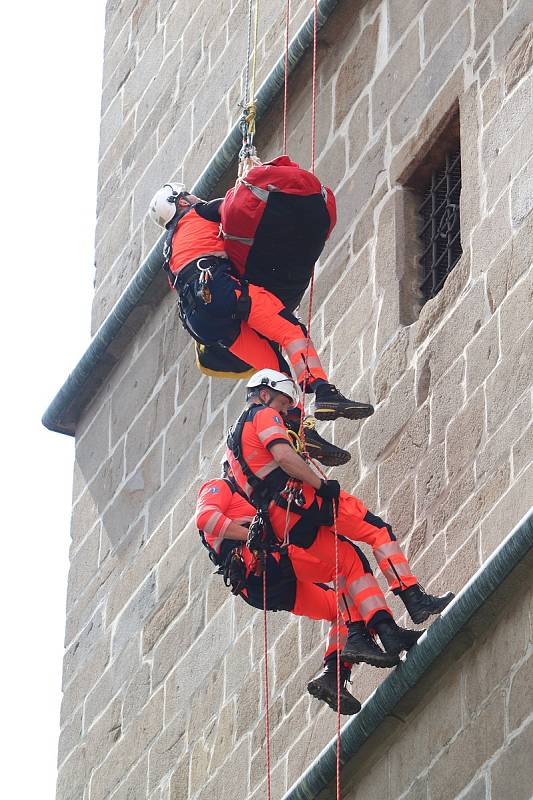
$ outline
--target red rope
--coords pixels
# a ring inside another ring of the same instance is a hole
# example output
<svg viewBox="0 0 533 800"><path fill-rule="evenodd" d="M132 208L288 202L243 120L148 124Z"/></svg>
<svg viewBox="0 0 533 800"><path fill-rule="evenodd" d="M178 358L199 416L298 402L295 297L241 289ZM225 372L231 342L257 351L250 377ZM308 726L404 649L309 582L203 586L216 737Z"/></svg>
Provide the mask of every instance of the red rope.
<svg viewBox="0 0 533 800"><path fill-rule="evenodd" d="M336 799L340 800L341 796L340 775L341 724L340 703L341 679L340 625L341 621L339 583L339 556L337 522L337 509L333 501L333 524L335 543L335 578L334 582L335 586L336 604L336 668L337 690L336 741ZM326 479L327 477L325 473L317 462L313 461L314 465L321 476Z"/></svg>
<svg viewBox="0 0 533 800"><path fill-rule="evenodd" d="M317 9L317 0L314 0L313 34L313 55L312 78L312 123L311 146L311 171L314 175L315 167L315 150L316 128L316 84L317 62L317 18L318 14Z"/></svg>
<svg viewBox="0 0 533 800"><path fill-rule="evenodd" d="M290 9L290 0L287 0L286 4L285 35L285 64L284 87L283 129L283 153L287 154L288 147L287 143L288 119L288 73L289 33Z"/></svg>
<svg viewBox="0 0 533 800"><path fill-rule="evenodd" d="M266 572L266 563L263 572L263 608L264 612L263 616L264 628L264 682L265 704L265 722L266 754L267 790L267 800L271 800L271 777L270 748L270 732L269 709L269 685L268 662L268 639L267 616L267 595Z"/></svg>
<svg viewBox="0 0 533 800"><path fill-rule="evenodd" d="M333 502L334 535L335 541L335 582L336 604L336 666L337 688L337 718L336 741L336 790L337 800L340 800L341 795L340 778L341 717L340 712L341 672L340 633L340 606L339 583L339 559L338 546L337 523L337 516L335 502Z"/></svg>

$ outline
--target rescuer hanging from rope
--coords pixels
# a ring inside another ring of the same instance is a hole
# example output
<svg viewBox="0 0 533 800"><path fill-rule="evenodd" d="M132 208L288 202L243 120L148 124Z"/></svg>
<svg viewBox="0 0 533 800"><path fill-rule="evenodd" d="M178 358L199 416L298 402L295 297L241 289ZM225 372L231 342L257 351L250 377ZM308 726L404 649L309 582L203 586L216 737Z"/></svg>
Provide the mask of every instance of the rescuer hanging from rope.
<svg viewBox="0 0 533 800"><path fill-rule="evenodd" d="M348 621L353 608L357 609L365 622L377 631L387 653L396 654L413 644L412 631L404 631L395 625L380 588L373 576L366 574L362 565L347 570L342 560L348 557L345 538L369 544L391 590L400 597L413 621L420 624L432 614L440 613L454 596L451 592L441 597L426 594L420 587L389 525L369 511L359 499L341 490L337 481L321 479L292 447L282 417L298 399L294 382L281 373L264 370L255 374L248 383L247 406L228 435L227 457L236 481L254 506L267 518L278 543L288 543L292 553L312 555L330 567L334 517L342 548L339 580ZM360 636L357 628L349 625L349 636L342 655L344 660L355 660L360 646ZM330 578L306 578L327 582ZM383 613L376 622L375 612Z"/></svg>
<svg viewBox="0 0 533 800"><path fill-rule="evenodd" d="M245 543L250 535L249 529L256 512L236 483L228 463L224 461L222 478L208 481L200 488L196 510L196 521L204 546L208 549L210 558L224 576L225 584L231 587L233 594L238 595L255 608L263 608L262 579L257 573L263 568L267 574L267 609L272 611L285 610L297 615L331 622L324 659L324 671L308 684L308 691L315 697L326 702L332 709L337 710L336 648L337 632L336 625L337 613L335 592L329 586L297 579L287 548L268 547L266 552L253 552ZM381 667L391 667L399 662L398 656L385 654L372 638L356 609L351 613L352 625L358 625L362 644L366 642L366 649L361 646L358 661ZM342 714L356 714L361 706L347 689L352 663L345 661L341 666L340 710ZM372 575L371 568L362 552L352 543L368 575ZM344 644L347 637L347 627L342 623L339 643Z"/></svg>
<svg viewBox="0 0 533 800"><path fill-rule="evenodd" d="M338 418L359 419L368 416L374 411L371 405L346 398L329 382L316 351L303 326L275 295L258 285L249 283L238 275L227 256L225 241L219 237L219 210L221 201L205 202L187 192L182 184L166 184L153 198L150 208L153 219L162 226L170 229L170 246L167 269L172 287L178 292L180 317L185 328L196 340L207 345L220 345L255 368L288 369L268 340L274 341L285 350L299 384L315 395L314 416L325 421Z"/></svg>

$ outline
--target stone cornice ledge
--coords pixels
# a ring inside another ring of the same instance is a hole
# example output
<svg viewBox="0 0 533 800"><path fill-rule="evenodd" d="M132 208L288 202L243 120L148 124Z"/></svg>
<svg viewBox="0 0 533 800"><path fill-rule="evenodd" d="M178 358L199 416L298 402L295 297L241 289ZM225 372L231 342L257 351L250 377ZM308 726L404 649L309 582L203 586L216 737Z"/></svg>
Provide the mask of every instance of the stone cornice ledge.
<svg viewBox="0 0 533 800"><path fill-rule="evenodd" d="M430 670L431 666L453 640L457 638L474 614L479 611L488 599L520 563L533 546L533 509L526 515L469 581L442 615L430 627L409 654L408 658L390 674L365 702L360 712L347 723L341 733L341 765L346 765L382 723L392 715L400 702ZM334 781L336 773L336 741L332 740L284 796L281 800L314 800Z"/></svg>
<svg viewBox="0 0 533 800"><path fill-rule="evenodd" d="M118 362L132 334L138 331L152 309L158 305L166 291L166 284L161 276L161 283L155 279L161 275L163 235L154 246L127 286L117 302L95 334L87 349L54 398L42 417L42 424L52 431L75 436L76 425L83 410L93 398L109 373ZM223 141L191 190L196 195L208 197L237 156L241 147L242 136L237 123ZM284 54L277 62L259 89L256 98L257 118L262 118L284 85L285 59ZM313 41L314 20L311 12L290 43L288 56L289 72L293 71ZM321 29L340 0L317 0L317 29Z"/></svg>

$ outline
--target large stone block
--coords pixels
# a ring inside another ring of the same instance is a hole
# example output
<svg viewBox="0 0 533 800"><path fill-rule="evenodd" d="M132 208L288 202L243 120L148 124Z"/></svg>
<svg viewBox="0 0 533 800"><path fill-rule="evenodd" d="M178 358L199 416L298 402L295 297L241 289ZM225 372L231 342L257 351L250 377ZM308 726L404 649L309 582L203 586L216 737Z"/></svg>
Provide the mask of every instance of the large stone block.
<svg viewBox="0 0 533 800"><path fill-rule="evenodd" d="M145 512L147 503L158 490L161 484L162 454L162 445L159 441L149 452L133 475L115 497L114 501L103 515L103 526L108 537L113 546L117 545L127 533L132 524Z"/></svg>
<svg viewBox="0 0 533 800"><path fill-rule="evenodd" d="M121 698L122 712L122 728L125 730L137 716L148 701L151 693L151 666L148 662L143 662L140 668L133 676L125 689Z"/></svg>
<svg viewBox="0 0 533 800"><path fill-rule="evenodd" d="M451 481L460 474L468 465L474 461L485 430L485 398L482 390L478 390L474 396L470 399L448 427L446 434L446 469Z"/></svg>
<svg viewBox="0 0 533 800"><path fill-rule="evenodd" d="M476 335L471 343L466 347L466 393L468 397L481 385L497 363L499 356L499 320L497 316L493 316L489 321Z"/></svg>
<svg viewBox="0 0 533 800"><path fill-rule="evenodd" d="M422 19L423 29L423 57L425 61L434 49L468 5L468 0L452 0L445 4L439 2L439 0L431 0L425 7Z"/></svg>
<svg viewBox="0 0 533 800"><path fill-rule="evenodd" d="M155 578L155 572L150 572L137 591L118 616L111 644L113 654L121 651L126 645L142 628L147 619L153 612L156 603L157 593Z"/></svg>
<svg viewBox="0 0 533 800"><path fill-rule="evenodd" d="M431 796L446 798L457 797L463 787L467 785L480 766L484 764L501 745L504 738L504 694L496 693L492 699L482 708L476 720L462 730L452 743L448 745L430 771L430 788Z"/></svg>
<svg viewBox="0 0 533 800"><path fill-rule="evenodd" d="M508 294L500 308L500 334L503 358L510 352L515 342L519 339L530 324L532 319L533 297L533 266L523 278Z"/></svg>
<svg viewBox="0 0 533 800"><path fill-rule="evenodd" d="M512 732L518 728L525 720L533 707L533 658L531 654L520 665L514 674L511 679L508 707L509 730Z"/></svg>
<svg viewBox="0 0 533 800"><path fill-rule="evenodd" d="M528 75L509 96L500 110L492 119L488 126L484 129L482 139L482 159L486 169L498 154L524 123L531 110L531 96L533 80L533 75Z"/></svg>
<svg viewBox="0 0 533 800"><path fill-rule="evenodd" d="M109 503L123 484L125 475L124 440L121 440L114 449L110 457L103 461L99 470L89 486L89 490L92 500L100 515L103 515Z"/></svg>
<svg viewBox="0 0 533 800"><path fill-rule="evenodd" d="M131 771L126 778L110 796L110 800L132 800L137 797L144 799L147 795L148 765L148 756L144 756Z"/></svg>
<svg viewBox="0 0 533 800"><path fill-rule="evenodd" d="M475 34L474 47L478 52L484 42L491 34L502 18L503 14L503 9L501 0L475 0L473 9Z"/></svg>
<svg viewBox="0 0 533 800"><path fill-rule="evenodd" d="M533 24L530 24L524 31L522 35L515 42L508 55L505 76L505 90L508 95L527 73L533 64Z"/></svg>
<svg viewBox="0 0 533 800"><path fill-rule="evenodd" d="M184 752L186 741L185 719L180 714L166 726L152 744L149 751L148 792L152 792L161 782L166 775L171 772L176 762L180 759Z"/></svg>
<svg viewBox="0 0 533 800"><path fill-rule="evenodd" d="M105 710L119 692L128 685L131 679L140 667L140 652L139 637L133 637L129 645L108 662L105 670L101 674L98 681L85 698L84 709L84 730L88 729L99 715Z"/></svg>
<svg viewBox="0 0 533 800"><path fill-rule="evenodd" d="M503 494L509 485L510 479L510 465L508 461L499 465L476 490L461 509L448 524L445 531L446 543L446 553L450 557L458 550L473 529L477 526Z"/></svg>
<svg viewBox="0 0 533 800"><path fill-rule="evenodd" d="M165 429L174 415L176 403L176 371L170 373L155 395L148 403L126 434L125 452L126 460L126 474L129 475L135 468L158 437L161 432Z"/></svg>
<svg viewBox="0 0 533 800"><path fill-rule="evenodd" d="M512 456L513 472L516 477L531 461L531 454L533 451L533 424L530 424L524 433L513 447Z"/></svg>
<svg viewBox="0 0 533 800"><path fill-rule="evenodd" d="M396 439L415 411L414 370L410 369L394 387L386 400L378 406L373 415L364 423L361 433L361 451L363 462L368 465L372 464L394 445Z"/></svg>
<svg viewBox="0 0 533 800"><path fill-rule="evenodd" d="M504 25L500 26L494 37L494 57L496 65L500 63L505 59L515 43L522 35L527 27L532 22L531 6L528 0L517 0L513 5L511 12L507 17Z"/></svg>
<svg viewBox="0 0 533 800"><path fill-rule="evenodd" d="M530 509L533 504L533 462L529 467L521 474L481 524L481 550L483 559L487 558L505 537Z"/></svg>
<svg viewBox="0 0 533 800"><path fill-rule="evenodd" d="M447 487L445 464L445 449L443 444L442 444L431 449L427 456L419 463L416 474L416 515L417 519L422 518L435 504Z"/></svg>
<svg viewBox="0 0 533 800"><path fill-rule="evenodd" d="M394 748L390 750L389 758L391 783L394 789L396 797L406 790L418 775L424 772L427 766L440 751L450 742L460 729L461 725L461 682L460 675L455 675L451 680L447 681L445 687L441 683L440 690L419 713L410 715L408 723L402 731L402 735L397 737ZM437 728L432 724L436 716L440 720ZM443 694L447 699L443 703Z"/></svg>
<svg viewBox="0 0 533 800"><path fill-rule="evenodd" d="M345 274L334 287L334 291L324 305L324 338L328 337L340 318L351 308L351 316L360 316L360 307L363 312L361 316L366 317L364 312L365 306L360 297L368 283L370 275L370 255L369 248L365 248L359 256L347 266ZM357 326L355 332L347 319L346 321L355 339L357 332Z"/></svg>
<svg viewBox="0 0 533 800"><path fill-rule="evenodd" d="M487 208L491 209L496 201L512 182L531 156L533 152L533 143L529 134L533 121L533 109L527 116L523 126L518 129L507 143L499 152L487 171ZM513 192L517 192L523 178L519 178L514 181L511 193L511 203L513 198ZM528 205L525 200L521 219L517 216L516 228L520 223L522 218L528 215L524 212ZM521 201L517 196L515 201L517 209Z"/></svg>
<svg viewBox="0 0 533 800"><path fill-rule="evenodd" d="M74 603L77 597L85 588L95 575L98 568L100 543L100 529L94 528L81 545L74 556L70 559L69 580L67 592L67 607L71 607Z"/></svg>
<svg viewBox="0 0 533 800"><path fill-rule="evenodd" d="M465 673L465 707L469 718L474 718L480 708L494 690L498 692L508 684L509 676L515 664L519 662L526 653L529 641L528 618L528 598L518 595L506 608L504 614L498 608L492 619L492 623L488 634L470 655ZM486 670L489 663L491 670Z"/></svg>
<svg viewBox="0 0 533 800"><path fill-rule="evenodd" d="M166 630L173 622L187 605L188 601L189 579L187 574L179 576L176 587L161 606L160 606L146 624L143 630L143 653L149 652L161 637Z"/></svg>
<svg viewBox="0 0 533 800"><path fill-rule="evenodd" d="M514 228L518 228L533 209L533 159L532 157L518 174L511 187L511 214L512 224Z"/></svg>
<svg viewBox="0 0 533 800"><path fill-rule="evenodd" d="M399 144L412 129L416 122L425 112L427 108L444 85L455 67L459 63L470 43L470 24L469 15L466 11L457 21L454 26L433 54L420 73L404 99L391 117L391 136L393 145Z"/></svg>
<svg viewBox="0 0 533 800"><path fill-rule="evenodd" d="M530 721L509 743L491 766L491 784L493 796L511 797L515 800L528 800L531 795L531 787L533 783L533 760L531 756L533 741L533 721Z"/></svg>
<svg viewBox="0 0 533 800"><path fill-rule="evenodd" d="M366 87L374 72L375 67L380 23L380 16L375 21L364 28L355 45L339 69L335 85L335 105L334 118L335 128L339 127L346 116Z"/></svg>
<svg viewBox="0 0 533 800"><path fill-rule="evenodd" d="M410 334L408 329L403 328L398 331L395 337L382 353L373 375L373 389L375 402L379 404L389 393L392 387L402 376L406 370L409 356L410 356Z"/></svg>
<svg viewBox="0 0 533 800"><path fill-rule="evenodd" d="M124 83L124 93L123 97L124 111L124 115L127 116L129 112L139 100L151 82L157 80L160 65L163 58L163 31L153 38L150 44Z"/></svg>
<svg viewBox="0 0 533 800"><path fill-rule="evenodd" d="M531 405L529 396L525 396L513 409L509 416L499 429L484 444L476 460L476 475L478 480L494 473L501 464L508 462L512 446L519 438L521 433L528 425L531 418Z"/></svg>
<svg viewBox="0 0 533 800"><path fill-rule="evenodd" d="M521 276L531 266L531 259L530 255L533 242L533 214L530 214L516 233L502 250L491 266L487 274L487 293L492 313L500 305L509 290L517 283Z"/></svg>
<svg viewBox="0 0 533 800"><path fill-rule="evenodd" d="M105 669L110 657L110 634L108 633L100 639L77 671L63 688L63 695L61 703L60 720L62 726L82 703Z"/></svg>
<svg viewBox="0 0 533 800"><path fill-rule="evenodd" d="M530 326L514 344L508 354L501 358L499 363L487 379L486 387L487 409L487 430L489 434L496 430L505 419L518 400L531 385L533 378L533 362L531 355L533 344L533 326Z"/></svg>
<svg viewBox="0 0 533 800"><path fill-rule="evenodd" d="M420 50L419 33L417 27L413 27L400 44L392 56L376 78L372 87L372 128L375 133L386 121L390 114L391 110L402 97L415 78L420 67ZM394 85L394 93L390 90ZM462 4L463 0L459 0Z"/></svg>
<svg viewBox="0 0 533 800"><path fill-rule="evenodd" d="M478 280L467 293L463 294L452 313L435 333L429 343L424 357L431 372L431 385L440 378L463 352L466 346L488 318L488 310L485 292L482 282Z"/></svg>
<svg viewBox="0 0 533 800"><path fill-rule="evenodd" d="M159 690L144 708L142 713L110 751L105 761L92 773L90 788L90 800L104 800L112 791L146 750L162 728L163 712L163 691Z"/></svg>
<svg viewBox="0 0 533 800"><path fill-rule="evenodd" d="M392 48L422 9L427 0L389 0L388 15L389 31L389 47Z"/></svg>
<svg viewBox="0 0 533 800"><path fill-rule="evenodd" d="M62 686L63 688L73 679L76 674L84 665L93 650L101 641L105 635L103 629L102 610L100 607L93 615L71 645L68 648L65 653L63 663L63 677Z"/></svg>
<svg viewBox="0 0 533 800"><path fill-rule="evenodd" d="M153 680L154 686L158 685L181 659L183 655L198 638L203 631L205 626L204 608L199 602L191 603L167 630L154 647L153 656Z"/></svg>
<svg viewBox="0 0 533 800"><path fill-rule="evenodd" d="M111 445L114 446L131 424L131 423L150 397L160 379L163 355L161 337L155 335L140 352L112 394L111 421Z"/></svg>
<svg viewBox="0 0 533 800"><path fill-rule="evenodd" d="M369 96L365 94L356 105L349 122L348 131L348 164L350 168L357 162L365 150L369 139Z"/></svg>
<svg viewBox="0 0 533 800"><path fill-rule="evenodd" d="M465 360L462 356L452 366L436 383L433 388L430 399L431 417L431 445L444 441L447 426L456 415L463 404L465 397L464 381L465 367Z"/></svg>

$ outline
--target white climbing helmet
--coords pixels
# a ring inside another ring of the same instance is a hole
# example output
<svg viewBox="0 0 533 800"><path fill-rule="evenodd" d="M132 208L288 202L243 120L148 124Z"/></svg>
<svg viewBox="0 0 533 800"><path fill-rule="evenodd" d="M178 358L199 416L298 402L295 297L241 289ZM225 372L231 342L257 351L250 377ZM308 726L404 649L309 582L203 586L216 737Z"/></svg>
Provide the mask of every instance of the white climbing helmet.
<svg viewBox="0 0 533 800"><path fill-rule="evenodd" d="M299 400L299 396L297 388L292 378L283 373L270 369L263 369L255 373L249 380L246 385L248 389L259 388L263 386L274 390L281 393L290 398L294 407L297 405Z"/></svg>
<svg viewBox="0 0 533 800"><path fill-rule="evenodd" d="M185 189L185 185L181 183L166 183L156 192L150 204L149 209L150 215L153 221L161 227L165 228L169 222L173 219L176 213L178 200L186 193Z"/></svg>

